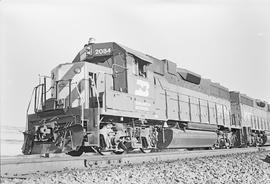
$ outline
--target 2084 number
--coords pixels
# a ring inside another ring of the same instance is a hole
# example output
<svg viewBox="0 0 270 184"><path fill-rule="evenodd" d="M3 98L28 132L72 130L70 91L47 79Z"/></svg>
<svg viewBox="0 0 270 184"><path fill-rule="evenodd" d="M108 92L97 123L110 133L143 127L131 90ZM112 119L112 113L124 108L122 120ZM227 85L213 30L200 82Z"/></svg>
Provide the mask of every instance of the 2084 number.
<svg viewBox="0 0 270 184"><path fill-rule="evenodd" d="M105 48L101 49L95 49L95 55L107 55L111 53L111 48Z"/></svg>

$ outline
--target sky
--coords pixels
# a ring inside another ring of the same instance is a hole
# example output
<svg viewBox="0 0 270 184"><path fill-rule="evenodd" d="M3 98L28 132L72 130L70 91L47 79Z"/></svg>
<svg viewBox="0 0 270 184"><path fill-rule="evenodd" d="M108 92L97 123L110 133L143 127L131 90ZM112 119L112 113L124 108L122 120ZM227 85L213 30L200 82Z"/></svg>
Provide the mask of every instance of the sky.
<svg viewBox="0 0 270 184"><path fill-rule="evenodd" d="M73 61L72 60L90 37L94 37L97 42L105 42L114 41L161 59L167 59L176 63L179 67L187 69L199 74L203 77L219 83L233 91L239 91L251 97L261 99L270 102L270 1L264 0L150 0L146 1L140 0L133 1L119 0L112 1L100 0L48 0L44 1L38 0L0 0L0 28L1 94L1 125L24 126L27 106L34 86L38 84L38 74L49 75L51 70L59 64Z"/></svg>

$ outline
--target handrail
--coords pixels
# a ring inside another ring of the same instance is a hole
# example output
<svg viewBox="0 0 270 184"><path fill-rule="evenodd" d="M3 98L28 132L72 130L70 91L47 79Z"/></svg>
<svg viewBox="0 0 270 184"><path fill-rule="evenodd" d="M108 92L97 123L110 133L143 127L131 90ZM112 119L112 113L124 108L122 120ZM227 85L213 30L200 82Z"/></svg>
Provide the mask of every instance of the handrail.
<svg viewBox="0 0 270 184"><path fill-rule="evenodd" d="M80 94L77 84L75 87L79 95L80 102L81 108L81 121L83 121L84 117L84 110L83 107L84 109L83 105L84 101L85 102L81 95L81 92Z"/></svg>
<svg viewBox="0 0 270 184"><path fill-rule="evenodd" d="M35 89L35 87L32 91L32 93L27 107L26 114L26 130L28 130L28 114L30 107L33 96Z"/></svg>
<svg viewBox="0 0 270 184"><path fill-rule="evenodd" d="M91 76L89 76L91 80L91 82L92 80L94 84L94 88L96 95L98 106L98 110L100 107L99 98L99 94L98 94L96 82ZM97 76L96 81L98 79L98 76L96 75ZM96 74L97 74L97 73L96 72ZM98 74L99 74L99 73L98 72Z"/></svg>
<svg viewBox="0 0 270 184"><path fill-rule="evenodd" d="M128 70L128 68L117 64L113 64L112 67L112 69L115 65L116 66L120 67L126 70Z"/></svg>
<svg viewBox="0 0 270 184"><path fill-rule="evenodd" d="M114 76L116 74L122 73L126 71L127 69L128 71L128 68L117 64L113 64L112 66L113 74L114 72L116 73L112 75ZM115 72L114 66L115 66L119 67L123 69L123 71L117 72Z"/></svg>
<svg viewBox="0 0 270 184"><path fill-rule="evenodd" d="M98 114L100 109L99 94L98 93L96 81L98 81L98 77L100 73L101 72L95 73L96 75L96 80L93 79L93 77L89 76L91 80L94 84L93 88L95 89L92 91L95 91L97 103L98 105ZM99 121L98 124L102 121L103 118L102 118L97 121ZM94 122L94 126L98 126L99 125L95 125L96 123L95 124ZM105 87L106 89L106 86ZM98 130L99 132L99 129Z"/></svg>

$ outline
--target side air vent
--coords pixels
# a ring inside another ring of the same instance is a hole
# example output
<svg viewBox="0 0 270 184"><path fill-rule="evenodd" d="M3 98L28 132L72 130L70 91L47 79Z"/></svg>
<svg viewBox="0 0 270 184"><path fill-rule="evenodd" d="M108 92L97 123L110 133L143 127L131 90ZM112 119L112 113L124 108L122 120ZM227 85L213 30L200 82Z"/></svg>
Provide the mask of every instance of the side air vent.
<svg viewBox="0 0 270 184"><path fill-rule="evenodd" d="M264 102L260 101L256 101L257 106L264 108L266 104Z"/></svg>
<svg viewBox="0 0 270 184"><path fill-rule="evenodd" d="M185 80L192 83L199 85L201 80L201 76L197 74L192 72L185 69L179 68L177 68L177 73Z"/></svg>

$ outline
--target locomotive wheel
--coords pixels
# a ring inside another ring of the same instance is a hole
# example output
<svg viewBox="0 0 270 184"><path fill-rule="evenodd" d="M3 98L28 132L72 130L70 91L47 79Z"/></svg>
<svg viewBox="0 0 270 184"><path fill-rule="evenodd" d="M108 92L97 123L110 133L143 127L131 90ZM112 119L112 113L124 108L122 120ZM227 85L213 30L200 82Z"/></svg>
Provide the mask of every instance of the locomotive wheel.
<svg viewBox="0 0 270 184"><path fill-rule="evenodd" d="M153 150L150 148L140 148L141 152L144 153L149 153Z"/></svg>
<svg viewBox="0 0 270 184"><path fill-rule="evenodd" d="M122 150L114 150L113 152L114 154L118 154L119 155L124 153L126 151Z"/></svg>
<svg viewBox="0 0 270 184"><path fill-rule="evenodd" d="M73 156L80 156L84 153L83 152L82 150L77 150L79 151L71 151L67 153L68 155Z"/></svg>
<svg viewBox="0 0 270 184"><path fill-rule="evenodd" d="M214 145L210 147L211 150L215 150L216 148L216 146Z"/></svg>
<svg viewBox="0 0 270 184"><path fill-rule="evenodd" d="M150 147L148 142L147 141L146 137L142 137L142 148L140 148L141 152L144 153L150 153L152 150L152 148Z"/></svg>

